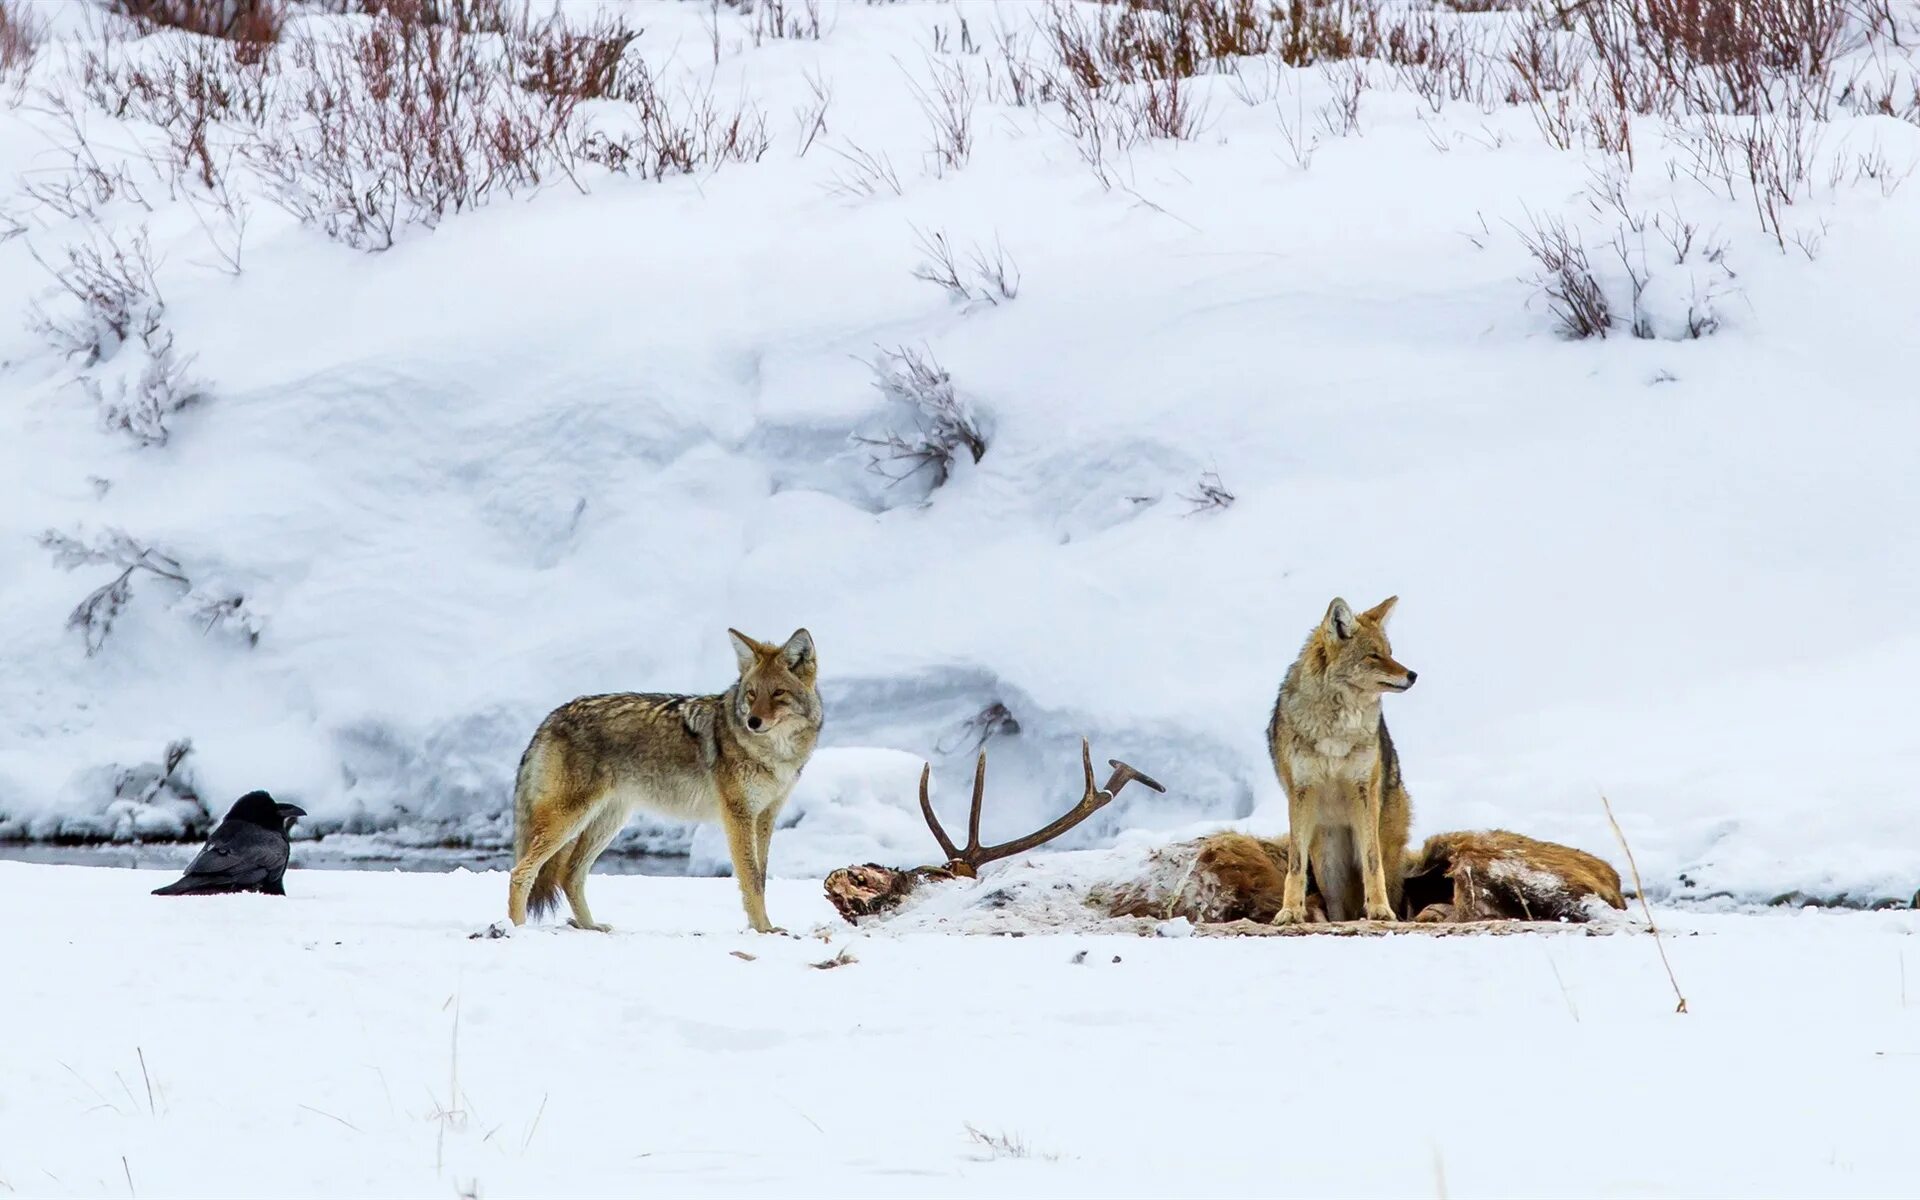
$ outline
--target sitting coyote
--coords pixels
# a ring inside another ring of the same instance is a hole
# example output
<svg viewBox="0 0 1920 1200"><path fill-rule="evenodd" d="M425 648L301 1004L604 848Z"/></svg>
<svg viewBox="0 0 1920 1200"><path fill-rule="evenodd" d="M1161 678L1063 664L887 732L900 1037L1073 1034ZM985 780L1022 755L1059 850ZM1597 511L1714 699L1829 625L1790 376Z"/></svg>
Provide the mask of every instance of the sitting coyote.
<svg viewBox="0 0 1920 1200"><path fill-rule="evenodd" d="M1329 920L1392 920L1399 903L1411 805L1380 707L1381 693L1407 691L1417 675L1393 659L1384 624L1398 597L1391 597L1357 616L1343 599L1334 599L1282 682L1268 729L1269 750L1288 803L1291 854L1275 925L1305 921L1309 864Z"/></svg>
<svg viewBox="0 0 1920 1200"><path fill-rule="evenodd" d="M777 932L766 916L764 897L769 848L775 821L813 750L822 724L814 642L803 628L779 646L767 645L729 629L741 672L738 682L719 695L618 694L581 697L557 708L541 723L519 764L515 794L515 864L510 875L509 917L516 926L552 907L563 890L578 928L606 931L609 927L593 920L584 891L590 867L638 808L671 817L722 823L748 922L758 932Z"/></svg>

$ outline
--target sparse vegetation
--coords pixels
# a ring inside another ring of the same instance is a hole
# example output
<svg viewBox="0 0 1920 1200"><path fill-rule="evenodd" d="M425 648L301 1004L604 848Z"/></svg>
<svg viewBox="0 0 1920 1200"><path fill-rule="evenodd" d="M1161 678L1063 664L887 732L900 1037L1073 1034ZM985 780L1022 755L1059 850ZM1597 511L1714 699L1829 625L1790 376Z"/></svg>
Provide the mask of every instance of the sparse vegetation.
<svg viewBox="0 0 1920 1200"><path fill-rule="evenodd" d="M73 303L63 312L50 313L43 309L35 311L32 326L62 353L88 368L114 356L126 341L156 336L165 307L155 281L156 263L144 228L122 239L108 233L97 240L74 243L64 247L60 260L52 262L34 255L49 276Z"/></svg>
<svg viewBox="0 0 1920 1200"><path fill-rule="evenodd" d="M943 754L977 754L994 738L1020 733L1020 722L1004 702L996 700L962 722L953 735L936 743L936 750Z"/></svg>
<svg viewBox="0 0 1920 1200"><path fill-rule="evenodd" d="M36 308L31 324L53 347L80 363L79 386L94 401L105 427L125 433L146 447L165 445L170 435L169 418L205 397L205 387L191 375L192 357L177 353L173 334L161 321L166 307L155 281L156 264L144 229L122 241L109 236L67 245L59 262L34 256L67 297L67 303L53 311ZM137 349L130 357L123 353L130 344Z"/></svg>
<svg viewBox="0 0 1920 1200"><path fill-rule="evenodd" d="M977 243L964 252L959 251L945 231L916 229L916 242L924 258L913 272L914 278L939 286L957 301L968 304L981 303L995 306L1018 297L1020 272L997 240L991 250Z"/></svg>
<svg viewBox="0 0 1920 1200"><path fill-rule="evenodd" d="M891 427L878 436L855 436L856 443L870 447L869 468L896 483L925 471L933 489L948 481L957 457L964 450L976 464L984 457L988 444L972 408L957 394L949 373L927 352L907 345L882 352L871 364L876 376L876 386L889 399L909 412L914 422L914 431L904 434Z"/></svg>
<svg viewBox="0 0 1920 1200"><path fill-rule="evenodd" d="M136 576L155 580L175 593L175 602L203 632L222 630L249 646L257 643L262 628L240 593L198 588L177 558L118 529L108 529L90 541L51 529L41 535L38 543L52 555L56 566L69 570L98 565L118 568L117 574L83 598L70 614L66 625L81 635L88 657L101 651L133 596Z"/></svg>
<svg viewBox="0 0 1920 1200"><path fill-rule="evenodd" d="M15 0L0 0L0 86L4 86L11 77L23 76L35 57L44 28L31 9Z"/></svg>
<svg viewBox="0 0 1920 1200"><path fill-rule="evenodd" d="M770 40L820 40L824 33L819 0L756 0L746 12L752 44L757 47Z"/></svg>
<svg viewBox="0 0 1920 1200"><path fill-rule="evenodd" d="M166 28L233 43L238 53L251 61L258 61L281 36L288 14L287 0L114 0L114 8L143 29Z"/></svg>
<svg viewBox="0 0 1920 1200"><path fill-rule="evenodd" d="M844 165L835 171L825 186L829 193L855 199L877 196L884 191L896 196L903 195L903 187L891 160L886 154L870 152L851 142L846 149L830 147L831 151Z"/></svg>
<svg viewBox="0 0 1920 1200"><path fill-rule="evenodd" d="M909 86L929 125L931 140L929 155L936 174L944 174L961 169L970 160L974 145L974 111L979 98L976 84L966 62L931 57L928 61L929 78L925 83L909 78Z"/></svg>
<svg viewBox="0 0 1920 1200"><path fill-rule="evenodd" d="M1585 247L1561 220L1554 217L1536 217L1530 229L1518 230L1525 246L1540 268L1532 282L1544 296L1562 334L1572 339L1607 338L1614 320L1610 301L1592 268Z"/></svg>
<svg viewBox="0 0 1920 1200"><path fill-rule="evenodd" d="M1021 1135L1011 1132L996 1133L983 1130L967 1122L964 1126L969 1141L976 1147L978 1157L982 1162L998 1159L1026 1159L1035 1158L1052 1161L1057 1155L1037 1153Z"/></svg>
<svg viewBox="0 0 1920 1200"><path fill-rule="evenodd" d="M1200 475L1192 492L1179 497L1190 505L1188 516L1213 511L1222 511L1232 506L1237 500L1236 495L1225 487L1217 472L1210 469Z"/></svg>
<svg viewBox="0 0 1920 1200"><path fill-rule="evenodd" d="M487 43L455 26L410 23L383 17L341 42L302 41L292 47L292 67L303 78L290 119L245 146L250 163L270 183L275 201L331 238L362 249L383 250L408 226L432 226L446 216L481 205L496 193L512 195L564 176L573 96L517 89L508 75L487 62Z"/></svg>
<svg viewBox="0 0 1920 1200"><path fill-rule="evenodd" d="M609 10L583 15L562 7L537 20L534 6L498 0L325 0L326 9L365 18L359 25L289 33L283 20L293 10L270 0L127 0L126 12L142 27L183 31L136 58L117 51L111 34L79 48L76 92L92 110L149 125L158 137L132 161L150 163L174 196L184 191L226 268L237 273L248 205L233 168L242 166L268 198L333 239L367 250L386 250L408 228L430 228L450 215L558 183L582 188L594 173L639 174L656 180L760 159L771 145L765 114L749 100L723 105L707 90L665 86L630 49L643 33ZM87 216L115 197L150 203L124 163L102 158L68 92L50 91L41 105L55 119L70 168L30 182L37 199L70 216ZM825 128L823 94L808 140Z"/></svg>

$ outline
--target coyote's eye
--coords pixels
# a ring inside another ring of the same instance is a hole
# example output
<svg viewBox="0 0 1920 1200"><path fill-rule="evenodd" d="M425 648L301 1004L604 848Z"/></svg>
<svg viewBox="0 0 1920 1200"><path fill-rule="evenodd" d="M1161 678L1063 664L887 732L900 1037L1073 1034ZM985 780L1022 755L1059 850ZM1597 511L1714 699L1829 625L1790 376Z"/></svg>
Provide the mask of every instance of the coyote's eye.
<svg viewBox="0 0 1920 1200"><path fill-rule="evenodd" d="M757 702L757 689L749 689L746 695L748 702L751 704Z"/></svg>
<svg viewBox="0 0 1920 1200"><path fill-rule="evenodd" d="M777 689L772 692L771 698L775 702L786 700L789 694L785 689Z"/></svg>

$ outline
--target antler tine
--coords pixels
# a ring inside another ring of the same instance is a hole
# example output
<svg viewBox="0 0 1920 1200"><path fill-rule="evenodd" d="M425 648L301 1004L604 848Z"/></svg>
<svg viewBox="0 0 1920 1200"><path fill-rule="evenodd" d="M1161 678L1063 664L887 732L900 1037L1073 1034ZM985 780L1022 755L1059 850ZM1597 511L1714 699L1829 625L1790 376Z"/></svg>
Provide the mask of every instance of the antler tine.
<svg viewBox="0 0 1920 1200"><path fill-rule="evenodd" d="M984 775L987 757L983 747L978 754L973 781L969 819L966 855L971 856L980 850L980 828L984 789Z"/></svg>
<svg viewBox="0 0 1920 1200"><path fill-rule="evenodd" d="M929 794L931 763L924 764L919 785L920 808L926 823L947 858L947 866L955 872L970 875L984 864L1024 852L1054 839L1108 804L1126 784L1137 781L1159 793L1166 790L1161 784L1120 760L1108 760L1112 773L1104 789L1096 786L1088 740L1083 736L1081 750L1084 784L1083 797L1067 812L1035 832L995 846L983 846L980 841L980 824L984 801L986 754L983 748L977 756L969 814L966 848L956 847L934 813Z"/></svg>
<svg viewBox="0 0 1920 1200"><path fill-rule="evenodd" d="M1128 782L1138 780L1164 792L1156 781L1115 760L1109 760L1115 769L1107 789L1099 789L1095 783L1088 740L1082 737L1082 761L1085 784L1083 796L1068 812L1031 834L991 847L969 846L964 860L974 868L1033 848L1051 840L1080 823L1111 801L1115 793Z"/></svg>
<svg viewBox="0 0 1920 1200"><path fill-rule="evenodd" d="M919 785L919 800L923 816L937 842L949 861L960 859L960 851L956 848L936 817L929 798L930 763L925 763L923 767ZM975 839L977 842L977 827L979 800L979 788L976 784L974 817Z"/></svg>
<svg viewBox="0 0 1920 1200"><path fill-rule="evenodd" d="M1138 782L1156 792L1164 793L1166 789L1162 784L1120 760L1108 760L1112 771L1104 790L1111 794L1117 794L1128 782Z"/></svg>

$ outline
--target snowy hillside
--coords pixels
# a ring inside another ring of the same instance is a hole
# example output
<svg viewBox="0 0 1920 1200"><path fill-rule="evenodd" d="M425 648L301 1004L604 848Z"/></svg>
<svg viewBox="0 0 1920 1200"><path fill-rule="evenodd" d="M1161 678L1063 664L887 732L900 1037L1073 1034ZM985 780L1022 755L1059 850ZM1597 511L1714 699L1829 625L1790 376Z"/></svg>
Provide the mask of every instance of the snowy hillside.
<svg viewBox="0 0 1920 1200"><path fill-rule="evenodd" d="M1234 820L1264 833L1286 823L1262 737L1277 681L1330 598L1400 598L1393 645L1421 682L1386 704L1415 803L1414 833L1501 824L1611 854L1604 791L1659 894L1908 898L1920 884L1920 738L1906 693L1920 666L1913 265L1920 262L1919 7L1844 8L1745 86L1723 47L1660 84L1648 43L1530 12L1339 4L1280 17L1226 0L1188 10L1250 17L1187 48L1172 84L1151 66L1157 17L1099 4L564 4L565 30L412 24L358 0L299 5L267 47L137 27L88 3L0 0L0 837L177 837L253 786L308 808L307 834L349 830L420 843L505 841L512 765L542 714L581 692L720 689L733 671L726 627L771 639L808 626L821 653L828 727L773 855L778 875L934 854L912 798L923 758L954 806L983 735L991 753L987 836L1025 831L1078 795L1077 737L1164 780L1167 796L1132 790L1075 838ZM415 146L401 101L368 85L380 54L399 90L425 85L420 46L473 70L464 104ZM470 175L451 181L411 157L474 136ZM647 825L634 843L686 847L688 830ZM721 839L694 834L696 866L719 869ZM947 444L949 469L911 456Z"/></svg>

